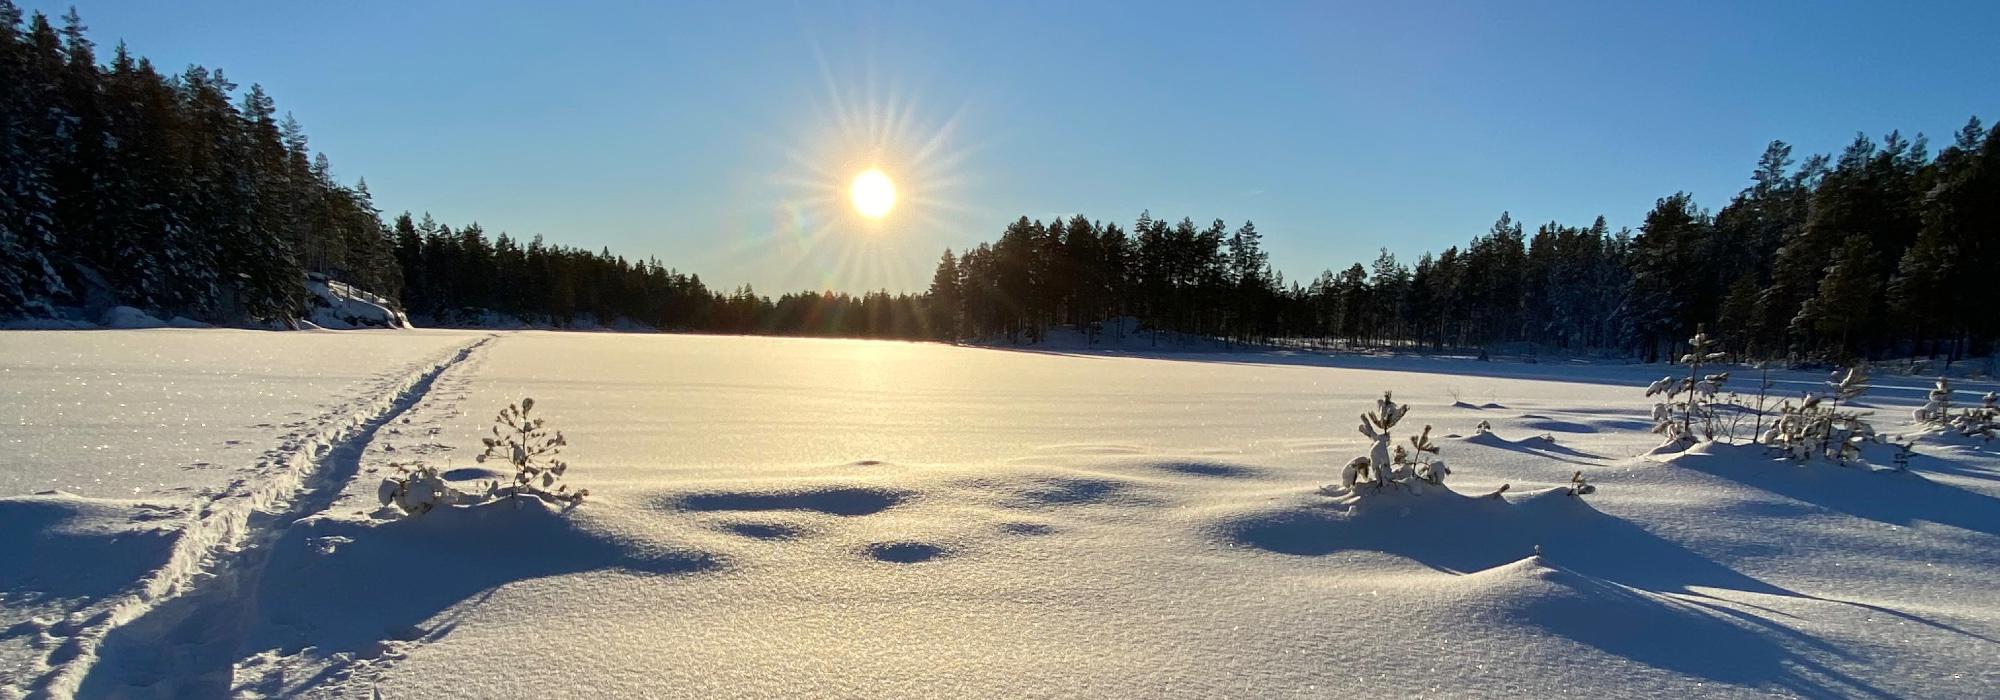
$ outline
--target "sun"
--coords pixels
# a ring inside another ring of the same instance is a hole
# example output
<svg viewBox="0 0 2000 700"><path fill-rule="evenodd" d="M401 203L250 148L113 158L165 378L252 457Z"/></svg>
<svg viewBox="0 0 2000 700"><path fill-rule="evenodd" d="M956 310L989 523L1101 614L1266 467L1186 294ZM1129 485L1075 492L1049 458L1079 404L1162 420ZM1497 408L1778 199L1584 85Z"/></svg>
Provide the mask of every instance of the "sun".
<svg viewBox="0 0 2000 700"><path fill-rule="evenodd" d="M878 168L868 168L855 176L850 187L850 197L855 210L864 217L873 220L879 220L886 216L895 205L897 196L896 187L892 180Z"/></svg>

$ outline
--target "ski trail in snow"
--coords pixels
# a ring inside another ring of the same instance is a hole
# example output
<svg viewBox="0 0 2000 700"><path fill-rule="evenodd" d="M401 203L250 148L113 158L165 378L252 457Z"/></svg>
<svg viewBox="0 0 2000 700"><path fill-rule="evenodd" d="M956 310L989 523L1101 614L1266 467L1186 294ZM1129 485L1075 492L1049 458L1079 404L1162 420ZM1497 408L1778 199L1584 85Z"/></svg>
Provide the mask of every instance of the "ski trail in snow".
<svg viewBox="0 0 2000 700"><path fill-rule="evenodd" d="M95 616L51 654L51 670L35 683L30 697L59 700L104 692L82 692L88 687L116 688L114 695L142 694L168 697L225 695L230 687L231 653L253 617L246 608L271 544L290 524L329 507L358 468L360 455L377 431L420 402L442 375L462 365L499 336L490 335L446 353L389 384L388 389L270 452L258 478L241 480L196 507L166 563L133 591Z"/></svg>

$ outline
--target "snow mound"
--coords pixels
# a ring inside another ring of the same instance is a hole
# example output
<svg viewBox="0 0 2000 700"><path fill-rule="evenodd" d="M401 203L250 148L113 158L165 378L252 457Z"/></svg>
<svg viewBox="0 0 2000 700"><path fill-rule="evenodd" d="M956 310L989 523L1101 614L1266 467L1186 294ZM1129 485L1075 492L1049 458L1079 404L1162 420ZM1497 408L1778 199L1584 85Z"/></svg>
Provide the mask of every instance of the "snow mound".
<svg viewBox="0 0 2000 700"><path fill-rule="evenodd" d="M1592 464L1592 462L1577 460L1601 460L1602 456L1564 445L1551 435L1535 435L1517 439L1508 439L1492 432L1477 432L1458 439L1464 444L1523 453L1576 464Z"/></svg>
<svg viewBox="0 0 2000 700"><path fill-rule="evenodd" d="M1539 556L1530 557L1454 579L1443 593L1458 608L1477 610L1502 629L1525 630L1543 638L1565 641L1646 669L1697 675L1726 684L1747 687L1810 689L1809 695L1867 688L1795 653L1770 635L1771 622L1706 596L1660 594L1576 571Z"/></svg>
<svg viewBox="0 0 2000 700"><path fill-rule="evenodd" d="M1965 488L1962 481L1940 477L1965 474L1964 468L1954 461L1932 454L1918 453L1912 456L1910 471L1902 472L1860 464L1843 467L1820 462L1801 463L1775 457L1763 445L1710 443L1701 444L1659 461L1757 490L1800 513L1851 515L1872 522L1903 526L1930 524L1957 528L1976 535L2000 538L2000 499ZM1981 472L1980 478L1993 479L1991 472Z"/></svg>
<svg viewBox="0 0 2000 700"><path fill-rule="evenodd" d="M1442 572L1463 573L1490 569L1536 552L1557 553L1573 568L1628 585L1656 591L1680 591L1699 586L1771 593L1789 593L1783 589L1734 571L1624 519L1597 510L1586 499L1570 496L1564 488L1472 497L1442 488L1420 489L1388 489L1363 499L1331 503L1317 495L1300 496L1291 505L1227 516L1207 527L1211 535L1228 545L1280 555L1307 557L1372 552L1403 558Z"/></svg>
<svg viewBox="0 0 2000 700"><path fill-rule="evenodd" d="M168 323L141 310L130 306L115 306L106 311L101 317L99 325L105 328L116 329L147 329L169 327Z"/></svg>

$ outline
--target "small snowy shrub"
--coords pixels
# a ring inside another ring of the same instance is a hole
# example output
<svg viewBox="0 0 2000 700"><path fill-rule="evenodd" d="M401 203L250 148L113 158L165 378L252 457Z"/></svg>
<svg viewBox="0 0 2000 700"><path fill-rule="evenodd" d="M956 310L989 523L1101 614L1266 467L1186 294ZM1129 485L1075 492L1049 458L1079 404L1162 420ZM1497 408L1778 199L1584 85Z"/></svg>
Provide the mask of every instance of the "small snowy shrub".
<svg viewBox="0 0 2000 700"><path fill-rule="evenodd" d="M1391 392L1385 392L1373 411L1362 414L1358 431L1372 442L1368 455L1354 458L1343 468L1340 485L1323 487L1322 492L1332 495L1358 492L1358 486L1369 485L1378 489L1391 484L1409 485L1415 482L1441 486L1450 470L1443 460L1437 457L1440 448L1431 439L1432 426L1426 425L1418 435L1410 437L1408 447L1393 445L1391 430L1408 414L1409 406L1395 404Z"/></svg>
<svg viewBox="0 0 2000 700"><path fill-rule="evenodd" d="M1939 429L1968 437L1991 440L2000 435L2000 395L1990 391L1983 397L1981 406L1966 409L1954 414L1950 400L1952 392L1948 379L1940 375L1928 395L1926 404L1914 411L1913 416L1916 422L1932 429Z"/></svg>
<svg viewBox="0 0 2000 700"><path fill-rule="evenodd" d="M1969 409L1952 418L1946 425L1965 437L1977 437L1990 441L2000 436L2000 393L1988 391L1982 398L1982 405L1974 409Z"/></svg>
<svg viewBox="0 0 2000 700"><path fill-rule="evenodd" d="M1434 487L1445 488L1445 478L1453 472L1439 456L1440 448L1431 438L1432 426L1426 424L1420 433L1408 438L1407 445L1393 445L1391 431L1408 413L1410 407L1394 403L1391 392L1385 392L1373 411L1362 414L1358 431L1372 442L1368 454L1353 458L1344 466L1339 485L1328 484L1319 489L1319 494L1336 497L1362 497L1392 486L1415 492ZM1572 477L1567 492L1574 497L1592 493L1595 489L1578 472ZM1490 434L1490 423L1482 420L1475 429L1476 434ZM1510 487L1504 484L1482 497L1497 498Z"/></svg>
<svg viewBox="0 0 2000 700"><path fill-rule="evenodd" d="M1569 495L1574 496L1579 496L1594 493L1595 489L1594 485L1589 484L1586 478L1582 476L1581 471L1576 471L1573 475L1568 488Z"/></svg>
<svg viewBox="0 0 2000 700"><path fill-rule="evenodd" d="M405 517L421 515L439 506L477 502L478 497L451 487L435 467L418 465L406 467L391 464L399 467L400 473L383 481L378 494L383 505L396 507Z"/></svg>
<svg viewBox="0 0 2000 700"><path fill-rule="evenodd" d="M1927 402L1912 413L1915 422L1942 425L1950 416L1950 404L1951 390L1947 377L1939 376L1936 380L1933 388L1927 395Z"/></svg>
<svg viewBox="0 0 2000 700"><path fill-rule="evenodd" d="M513 466L515 473L512 483L506 486L493 485L490 490L494 495L512 498L524 496L537 497L548 501L570 503L580 502L588 494L587 490L569 491L567 485L559 483L567 468L567 463L555 458L568 443L561 432L547 430L544 419L529 417L535 403L532 398L525 398L519 403L510 405L498 413L491 437L481 439L486 450L475 459L482 463L494 457L505 459Z"/></svg>
<svg viewBox="0 0 2000 700"><path fill-rule="evenodd" d="M486 450L476 458L482 463L495 456L507 460L516 470L511 483L503 485L497 480L486 482L482 491L464 491L451 486L435 467L420 465L400 467L399 474L385 479L379 487L378 495L384 505L393 507L407 517L418 516L445 505L476 505L502 499L537 498L547 502L573 505L581 502L589 493L583 489L572 491L559 482L568 465L554 458L567 443L561 433L547 430L543 419L529 417L535 402L530 398L501 410L490 435L482 440Z"/></svg>
<svg viewBox="0 0 2000 700"><path fill-rule="evenodd" d="M1648 386L1646 397L1660 397L1653 410L1654 432L1667 436L1667 446L1692 446L1698 439L1713 440L1717 436L1718 420L1715 397L1729 377L1727 372L1701 375L1701 365L1723 359L1724 353L1713 351L1709 335L1699 330L1690 340L1690 352L1681 358L1690 367L1686 378L1664 377Z"/></svg>
<svg viewBox="0 0 2000 700"><path fill-rule="evenodd" d="M1868 377L1865 367L1855 366L1844 374L1837 372L1827 381L1829 401L1809 392L1796 407L1788 401L1780 405L1778 421L1762 437L1763 443L1796 460L1822 458L1840 464L1859 458L1861 447L1875 438L1875 430L1864 420L1865 412L1839 410L1839 402L1853 399L1865 392Z"/></svg>

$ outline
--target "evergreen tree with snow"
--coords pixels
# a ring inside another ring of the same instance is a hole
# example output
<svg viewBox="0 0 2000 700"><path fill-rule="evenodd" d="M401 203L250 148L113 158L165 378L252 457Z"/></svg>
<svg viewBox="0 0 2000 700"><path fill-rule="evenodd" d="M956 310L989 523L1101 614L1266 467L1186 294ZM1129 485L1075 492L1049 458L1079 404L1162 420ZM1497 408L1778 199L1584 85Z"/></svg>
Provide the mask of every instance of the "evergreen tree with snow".
<svg viewBox="0 0 2000 700"><path fill-rule="evenodd" d="M948 248L941 256L930 287L928 304L931 326L936 337L955 342L959 337L962 300L959 266L952 252Z"/></svg>

